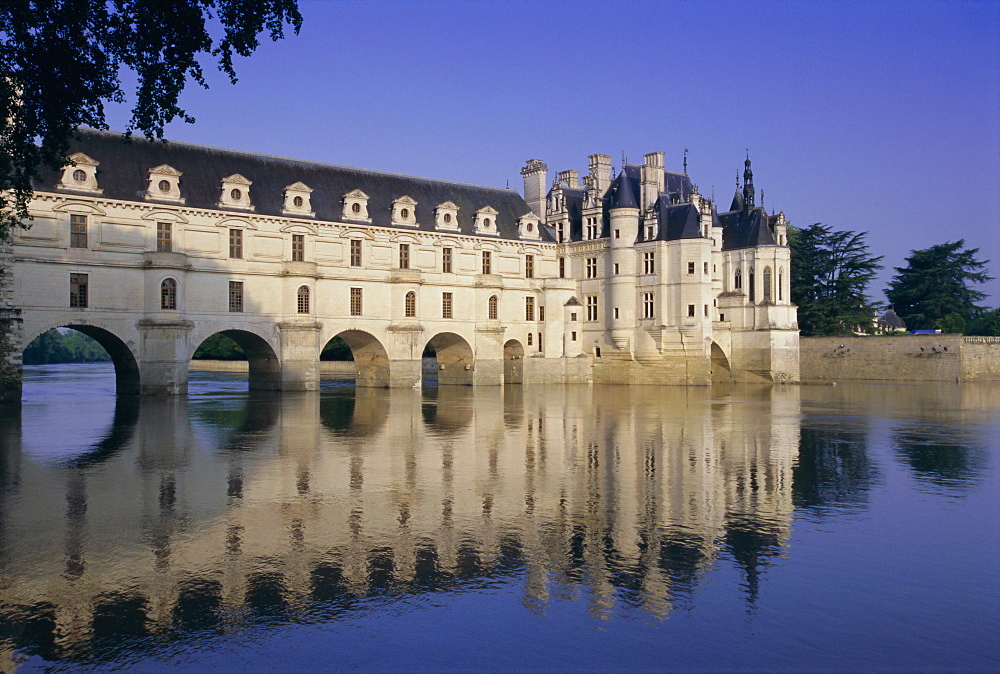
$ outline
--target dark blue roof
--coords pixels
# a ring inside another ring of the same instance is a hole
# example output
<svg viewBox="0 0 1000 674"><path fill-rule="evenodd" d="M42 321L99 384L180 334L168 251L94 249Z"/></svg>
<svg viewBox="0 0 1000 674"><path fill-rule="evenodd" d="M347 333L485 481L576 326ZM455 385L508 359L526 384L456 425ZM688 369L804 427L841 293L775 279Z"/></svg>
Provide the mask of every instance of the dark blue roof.
<svg viewBox="0 0 1000 674"><path fill-rule="evenodd" d="M730 207L729 211L742 211L744 207L744 203L743 196L740 190L737 189Z"/></svg>
<svg viewBox="0 0 1000 674"><path fill-rule="evenodd" d="M661 199L658 203L658 216L660 225L657 238L663 240L674 240L686 238L698 238L702 236L700 225L700 214L697 208L692 203L684 203L672 205Z"/></svg>
<svg viewBox="0 0 1000 674"><path fill-rule="evenodd" d="M774 227L778 216L768 216L762 207L755 207L748 216L744 216L742 210L723 213L718 216L723 228L723 250L746 248L764 245L776 245L777 241L774 233Z"/></svg>
<svg viewBox="0 0 1000 674"><path fill-rule="evenodd" d="M628 172L623 170L613 182L610 188L610 209L623 208L630 208L635 209L639 208L638 201L639 203L638 185L636 181L628 175ZM636 167L625 167L628 168L638 168Z"/></svg>

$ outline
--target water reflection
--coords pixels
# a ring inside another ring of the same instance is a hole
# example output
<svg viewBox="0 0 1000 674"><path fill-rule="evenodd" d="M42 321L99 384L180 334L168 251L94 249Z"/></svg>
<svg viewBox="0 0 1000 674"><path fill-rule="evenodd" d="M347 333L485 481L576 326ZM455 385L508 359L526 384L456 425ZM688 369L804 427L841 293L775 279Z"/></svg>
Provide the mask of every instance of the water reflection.
<svg viewBox="0 0 1000 674"><path fill-rule="evenodd" d="M36 460L24 447L44 441L32 415L48 413L41 404L0 420L0 643L8 663L17 651L55 660L108 662L166 641L226 635L243 626L330 621L393 598L516 584L523 608L543 616L558 602L581 601L592 620L605 621L624 610L657 621L694 606L701 588L720 565L736 570L745 608L756 610L769 568L787 557L796 508L825 517L866 506L880 476L870 452L871 419L846 413L862 394L838 401L844 391L811 390L804 405L802 388L723 389L556 386L489 388L441 387L414 391L332 388L323 392L279 395L233 392L179 399L107 400L114 420L95 442L66 461ZM955 494L981 478L986 461L974 434L959 428L901 422L894 426L895 451L917 478ZM86 425L87 419L65 411L67 424ZM864 402L875 409L882 401L879 389Z"/></svg>

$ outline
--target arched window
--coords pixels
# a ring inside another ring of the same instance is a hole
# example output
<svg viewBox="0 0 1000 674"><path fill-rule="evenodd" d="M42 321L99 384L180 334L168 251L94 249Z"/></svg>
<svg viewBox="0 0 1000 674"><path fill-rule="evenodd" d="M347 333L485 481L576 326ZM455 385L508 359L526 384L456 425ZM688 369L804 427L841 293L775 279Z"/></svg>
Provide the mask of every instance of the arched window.
<svg viewBox="0 0 1000 674"><path fill-rule="evenodd" d="M754 269L751 267L748 274L748 291L749 301L754 302L755 300L755 276Z"/></svg>
<svg viewBox="0 0 1000 674"><path fill-rule="evenodd" d="M412 318L416 316L416 295L414 291L408 291L405 296L405 305L404 309L405 317Z"/></svg>
<svg viewBox="0 0 1000 674"><path fill-rule="evenodd" d="M771 300L772 295L771 288L772 273L770 267L765 267L763 274L763 301L767 302Z"/></svg>
<svg viewBox="0 0 1000 674"><path fill-rule="evenodd" d="M742 289L742 274L740 269L735 270L734 283L734 289Z"/></svg>
<svg viewBox="0 0 1000 674"><path fill-rule="evenodd" d="M498 320L498 299L496 295L494 295L489 298L488 308L488 312L489 320Z"/></svg>
<svg viewBox="0 0 1000 674"><path fill-rule="evenodd" d="M171 278L167 278L162 281L161 286L161 310L176 310L177 306L177 282Z"/></svg>
<svg viewBox="0 0 1000 674"><path fill-rule="evenodd" d="M310 289L306 286L301 286L297 292L297 310L299 314L308 314L310 311Z"/></svg>
<svg viewBox="0 0 1000 674"><path fill-rule="evenodd" d="M783 270L779 267L778 274L777 293L777 297L778 301L783 301Z"/></svg>
<svg viewBox="0 0 1000 674"><path fill-rule="evenodd" d="M533 334L528 332L527 337L527 345L532 347L533 343Z"/></svg>

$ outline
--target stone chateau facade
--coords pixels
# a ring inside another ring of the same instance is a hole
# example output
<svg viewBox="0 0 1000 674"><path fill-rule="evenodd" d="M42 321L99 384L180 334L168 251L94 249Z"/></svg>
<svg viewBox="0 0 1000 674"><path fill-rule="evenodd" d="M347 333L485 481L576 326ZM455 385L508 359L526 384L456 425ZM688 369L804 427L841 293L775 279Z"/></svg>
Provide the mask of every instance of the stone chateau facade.
<svg viewBox="0 0 1000 674"><path fill-rule="evenodd" d="M329 340L339 336L353 349L359 386L412 387L421 382L421 355L429 342L436 348L440 384L561 382L707 384L714 380L797 381L799 376L796 313L788 298L789 258L783 213L772 217L756 204L749 159L742 188L724 214L684 174L665 170L662 153L647 154L643 165L626 165L615 175L608 155L590 155L590 173L580 181L577 171L562 171L550 185L545 164L531 159L524 168L524 199L516 191L405 176L178 143L124 142L115 134L84 130L72 149L73 165L47 175L35 190L32 228L14 233L9 288L20 312L23 345L52 327L71 326L99 340L114 358L120 392L184 393L190 356L205 338L222 331L247 351L253 388L313 390L319 386L319 353Z"/></svg>

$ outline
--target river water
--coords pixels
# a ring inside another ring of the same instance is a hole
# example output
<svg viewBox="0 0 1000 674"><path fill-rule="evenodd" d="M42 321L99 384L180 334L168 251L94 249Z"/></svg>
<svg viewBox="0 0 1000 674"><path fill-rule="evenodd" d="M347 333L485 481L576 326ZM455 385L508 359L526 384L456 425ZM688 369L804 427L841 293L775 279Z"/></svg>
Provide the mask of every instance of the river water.
<svg viewBox="0 0 1000 674"><path fill-rule="evenodd" d="M369 390L327 381L321 393L250 395L242 376L194 372L186 399L116 399L109 364L26 367L23 407L0 414L0 670L293 670L340 669L997 670L1000 660L1000 385L860 385L753 388L550 386Z"/></svg>

